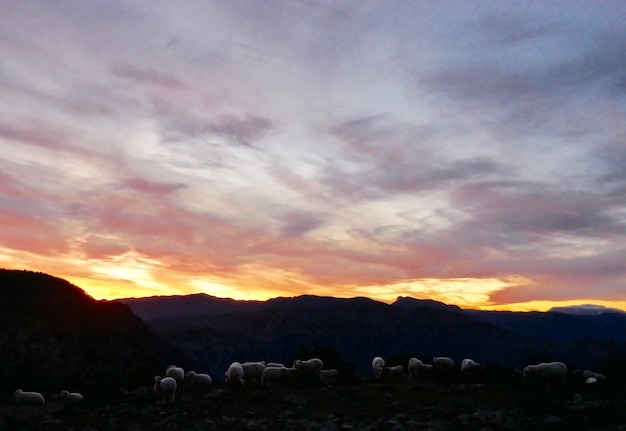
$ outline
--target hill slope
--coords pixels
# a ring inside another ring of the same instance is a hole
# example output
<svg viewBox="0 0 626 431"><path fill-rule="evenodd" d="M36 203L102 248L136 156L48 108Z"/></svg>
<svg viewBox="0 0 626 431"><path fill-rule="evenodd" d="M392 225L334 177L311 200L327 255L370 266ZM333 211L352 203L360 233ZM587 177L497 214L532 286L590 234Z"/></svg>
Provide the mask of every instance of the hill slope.
<svg viewBox="0 0 626 431"><path fill-rule="evenodd" d="M0 270L0 287L5 305L0 316L0 385L0 393L11 394L16 388L59 391L65 388L81 390L115 390L120 386L129 387L150 383L152 376L163 370L169 360L183 360L182 355L174 348L161 341L140 318L134 315L129 307L118 302L96 301L79 288L64 280L40 273L10 270Z"/></svg>

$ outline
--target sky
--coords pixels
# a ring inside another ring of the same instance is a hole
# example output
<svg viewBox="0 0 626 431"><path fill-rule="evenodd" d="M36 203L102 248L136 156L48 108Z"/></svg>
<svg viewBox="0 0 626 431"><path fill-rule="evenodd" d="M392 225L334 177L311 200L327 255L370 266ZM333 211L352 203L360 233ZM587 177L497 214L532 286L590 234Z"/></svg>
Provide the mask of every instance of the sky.
<svg viewBox="0 0 626 431"><path fill-rule="evenodd" d="M588 303L626 309L626 1L429 1L231 0L135 1L131 0L55 1L0 1L0 267L35 270L65 278L98 299L198 293L249 300L308 294L348 297L364 296L391 303L398 295L433 299L467 308L529 310Z"/></svg>

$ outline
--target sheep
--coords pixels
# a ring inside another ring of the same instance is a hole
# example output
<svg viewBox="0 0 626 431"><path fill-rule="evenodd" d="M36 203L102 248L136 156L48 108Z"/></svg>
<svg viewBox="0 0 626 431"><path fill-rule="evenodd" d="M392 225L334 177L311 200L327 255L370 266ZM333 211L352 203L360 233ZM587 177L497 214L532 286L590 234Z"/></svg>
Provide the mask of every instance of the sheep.
<svg viewBox="0 0 626 431"><path fill-rule="evenodd" d="M538 379L539 383L545 384L549 390L553 384L563 384L567 377L567 366L562 362L547 362L545 363L541 363L534 365L529 365L524 368L522 373L524 377L528 378L529 377Z"/></svg>
<svg viewBox="0 0 626 431"><path fill-rule="evenodd" d="M327 384L335 382L336 379L339 373L336 369L327 369L325 370L320 370L319 375L319 377L322 382L323 383Z"/></svg>
<svg viewBox="0 0 626 431"><path fill-rule="evenodd" d="M45 405L45 399L41 393L37 392L25 392L18 388L14 393L13 397L16 403L20 404L37 405Z"/></svg>
<svg viewBox="0 0 626 431"><path fill-rule="evenodd" d="M174 378L176 380L177 384L180 384L183 380L185 376L184 370L181 368L174 365L169 365L166 369L165 376L168 377Z"/></svg>
<svg viewBox="0 0 626 431"><path fill-rule="evenodd" d="M178 386L176 380L172 377L168 377L154 376L154 390L157 396L157 401L161 401L163 403L174 402L175 398L175 394Z"/></svg>
<svg viewBox="0 0 626 431"><path fill-rule="evenodd" d="M436 372L439 379L451 379L453 374L454 368L454 362L451 358L447 357L433 357L433 367Z"/></svg>
<svg viewBox="0 0 626 431"><path fill-rule="evenodd" d="M404 366L400 365L396 365L396 366L385 367L383 371L384 373L394 379L401 379L404 375L405 371L404 370Z"/></svg>
<svg viewBox="0 0 626 431"><path fill-rule="evenodd" d="M433 365L436 369L445 371L446 372L450 372L453 370L454 366L454 362L451 358L447 357L434 357L433 360Z"/></svg>
<svg viewBox="0 0 626 431"><path fill-rule="evenodd" d="M377 379L380 378L383 372L385 366L385 362L383 358L382 358L378 356L373 358L371 366L372 366L372 370L375 378Z"/></svg>
<svg viewBox="0 0 626 431"><path fill-rule="evenodd" d="M480 364L471 359L467 358L462 360L461 364L461 368L460 370L462 375L467 379L471 381L477 378L480 372L481 368Z"/></svg>
<svg viewBox="0 0 626 431"><path fill-rule="evenodd" d="M285 367L284 364L275 362L270 362L266 364L266 369L267 367L274 368L283 368Z"/></svg>
<svg viewBox="0 0 626 431"><path fill-rule="evenodd" d="M305 375L319 375L320 370L323 368L323 361L318 358L313 358L308 360L303 361L299 359L294 362L293 368L297 369L301 373Z"/></svg>
<svg viewBox="0 0 626 431"><path fill-rule="evenodd" d="M466 358L462 360L461 365L461 372L464 373L470 373L480 368L480 364L476 363L474 360Z"/></svg>
<svg viewBox="0 0 626 431"><path fill-rule="evenodd" d="M236 386L243 387L245 382L244 379L244 370L242 364L238 362L232 362L225 373L225 381L234 387Z"/></svg>
<svg viewBox="0 0 626 431"><path fill-rule="evenodd" d="M263 370L261 380L261 384L264 386L269 383L283 383L291 379L291 377L298 371L294 368L289 368L282 366L284 367L267 367Z"/></svg>
<svg viewBox="0 0 626 431"><path fill-rule="evenodd" d="M64 390L60 392L61 399L62 397L63 399L66 404L75 406L81 403L83 399L83 395L79 393L75 392L70 392L66 390Z"/></svg>
<svg viewBox="0 0 626 431"><path fill-rule="evenodd" d="M586 381L590 378L595 378L597 383L598 382L606 382L607 379L605 375L588 370L586 370L582 372L582 378Z"/></svg>
<svg viewBox="0 0 626 431"><path fill-rule="evenodd" d="M417 378L420 370L423 366L424 365L422 361L414 357L413 357L409 359L407 367L409 375L409 379L412 380Z"/></svg>
<svg viewBox="0 0 626 431"><path fill-rule="evenodd" d="M597 378L593 377L589 377L585 380L585 384L588 385L594 385L598 383L598 382Z"/></svg>
<svg viewBox="0 0 626 431"><path fill-rule="evenodd" d="M241 364L243 369L244 374L244 378L247 382L253 379L257 380L261 383L263 370L266 368L265 362L262 361L258 362L245 362Z"/></svg>
<svg viewBox="0 0 626 431"><path fill-rule="evenodd" d="M193 371L188 371L185 376L185 381L189 382L197 389L206 389L212 385L212 379L210 375L202 373L197 373Z"/></svg>

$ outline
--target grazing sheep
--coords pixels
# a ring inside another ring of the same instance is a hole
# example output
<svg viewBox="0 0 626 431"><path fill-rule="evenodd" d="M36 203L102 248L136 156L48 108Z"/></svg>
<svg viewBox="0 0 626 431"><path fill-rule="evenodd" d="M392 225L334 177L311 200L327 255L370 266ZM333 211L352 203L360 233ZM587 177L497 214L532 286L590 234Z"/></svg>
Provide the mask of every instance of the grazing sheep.
<svg viewBox="0 0 626 431"><path fill-rule="evenodd" d="M481 365L471 359L466 358L462 360L461 365L461 369L460 369L462 376L466 378L469 381L473 381L478 378L481 370Z"/></svg>
<svg viewBox="0 0 626 431"><path fill-rule="evenodd" d="M440 379L451 379L453 374L454 368L454 362L451 358L447 357L433 357L433 365L434 369L437 373L437 377Z"/></svg>
<svg viewBox="0 0 626 431"><path fill-rule="evenodd" d="M83 395L79 393L75 392L70 392L66 390L64 390L60 392L61 399L62 398L63 398L66 404L73 405L75 406L81 403L83 399Z"/></svg>
<svg viewBox="0 0 626 431"><path fill-rule="evenodd" d="M166 369L165 375L166 377L170 377L176 380L177 384L180 384L183 380L185 376L185 373L183 369L174 365L169 365Z"/></svg>
<svg viewBox="0 0 626 431"><path fill-rule="evenodd" d="M585 384L588 385L594 385L598 383L598 380L594 377L589 377L585 380Z"/></svg>
<svg viewBox="0 0 626 431"><path fill-rule="evenodd" d="M241 364L244 372L244 378L247 382L251 380L258 380L260 383L262 379L262 373L266 367L265 362L261 361L259 362L245 362Z"/></svg>
<svg viewBox="0 0 626 431"><path fill-rule="evenodd" d="M193 371L188 371L185 376L185 380L189 382L196 387L209 387L212 383L212 379L210 375L202 373L197 373Z"/></svg>
<svg viewBox="0 0 626 431"><path fill-rule="evenodd" d="M586 381L590 378L595 378L597 382L606 382L607 379L605 375L588 370L586 370L582 372L582 378Z"/></svg>
<svg viewBox="0 0 626 431"><path fill-rule="evenodd" d="M339 373L336 369L328 369L324 370L320 370L319 375L319 377L322 382L322 383L327 384L334 383Z"/></svg>
<svg viewBox="0 0 626 431"><path fill-rule="evenodd" d="M412 380L417 378L420 370L424 365L422 361L414 357L413 357L409 359L407 368L408 370L409 375L409 379Z"/></svg>
<svg viewBox="0 0 626 431"><path fill-rule="evenodd" d="M175 379L171 377L167 377L155 376L154 381L154 390L157 396L157 401L164 403L175 402L175 395L177 388L177 383Z"/></svg>
<svg viewBox="0 0 626 431"><path fill-rule="evenodd" d="M45 405L45 400L42 394L38 392L25 392L18 388L14 393L13 397L16 403L20 404L37 405Z"/></svg>
<svg viewBox="0 0 626 431"><path fill-rule="evenodd" d="M385 360L378 356L373 358L372 363L372 368L373 374L376 379L380 378L383 372L385 365Z"/></svg>
<svg viewBox="0 0 626 431"><path fill-rule="evenodd" d="M301 374L308 375L319 375L320 370L323 368L323 361L318 358L314 358L303 361L299 359L294 362L293 368L297 369Z"/></svg>
<svg viewBox="0 0 626 431"><path fill-rule="evenodd" d="M274 368L283 368L285 367L284 364L280 363L272 362L270 362L266 364L266 369L267 367Z"/></svg>
<svg viewBox="0 0 626 431"><path fill-rule="evenodd" d="M473 360L471 359L463 359L461 365L461 372L464 373L470 373L475 371L478 369L480 369L480 365Z"/></svg>
<svg viewBox="0 0 626 431"><path fill-rule="evenodd" d="M273 384L276 383L283 383L289 381L292 377L297 371L295 368L279 367L266 367L262 373L261 382L263 386L269 383Z"/></svg>
<svg viewBox="0 0 626 431"><path fill-rule="evenodd" d="M549 390L555 384L559 385L565 383L567 376L567 366L562 362L548 362L546 363L541 363L534 365L529 365L525 367L522 373L524 377L529 377L537 379L540 383L545 384Z"/></svg>
<svg viewBox="0 0 626 431"><path fill-rule="evenodd" d="M445 371L446 372L450 372L453 370L454 366L454 362L451 358L447 357L434 357L433 360L433 365L436 369Z"/></svg>
<svg viewBox="0 0 626 431"><path fill-rule="evenodd" d="M239 387L243 387L245 382L244 379L244 370L242 364L238 362L232 362L225 373L225 381L234 387L238 386Z"/></svg>
<svg viewBox="0 0 626 431"><path fill-rule="evenodd" d="M394 379L399 379L403 378L405 373L404 368L401 364L396 366L390 367L385 367L383 371L384 373Z"/></svg>

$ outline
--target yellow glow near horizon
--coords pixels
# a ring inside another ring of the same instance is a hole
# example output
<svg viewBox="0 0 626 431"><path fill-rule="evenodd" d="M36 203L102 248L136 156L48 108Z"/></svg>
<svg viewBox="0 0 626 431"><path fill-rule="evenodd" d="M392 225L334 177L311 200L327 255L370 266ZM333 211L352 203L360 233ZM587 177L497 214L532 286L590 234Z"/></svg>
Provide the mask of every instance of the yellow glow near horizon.
<svg viewBox="0 0 626 431"><path fill-rule="evenodd" d="M511 286L531 283L531 281L520 277L512 277L479 279L469 278L453 278L445 279L429 278L410 280L384 285L361 286L353 288L353 291L359 292L366 296L386 302L392 302L399 296L426 298L460 306L483 307L491 305L489 298L490 294Z"/></svg>
<svg viewBox="0 0 626 431"><path fill-rule="evenodd" d="M204 293L214 296L239 300L265 300L281 296L290 297L306 294L344 298L362 296L390 304L400 296L434 300L464 308L489 310L530 311L546 311L552 307L591 304L626 310L626 300L612 300L590 297L572 300L534 300L516 303L492 303L489 295L511 286L531 285L533 281L517 276L484 279L464 278L441 279L431 278L406 280L394 283L373 285L318 285L299 274L283 270L275 270L258 265L249 265L238 274L216 276L207 274L193 274L172 272L159 261L146 258L133 251L110 259L88 260L72 258L65 262L59 262L53 259L0 248L0 257L3 261L2 268L21 269L43 272L69 281L97 300L110 300L133 297L184 295L195 293ZM32 261L31 265L17 265L21 261Z"/></svg>

